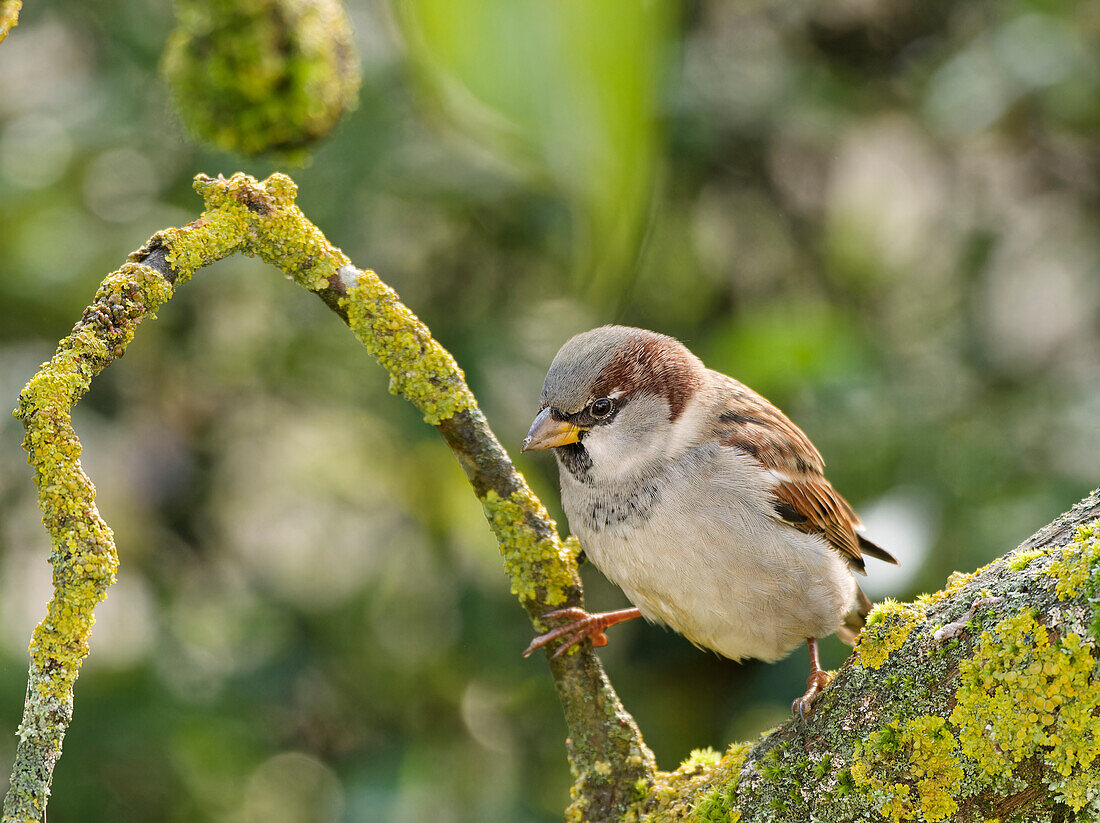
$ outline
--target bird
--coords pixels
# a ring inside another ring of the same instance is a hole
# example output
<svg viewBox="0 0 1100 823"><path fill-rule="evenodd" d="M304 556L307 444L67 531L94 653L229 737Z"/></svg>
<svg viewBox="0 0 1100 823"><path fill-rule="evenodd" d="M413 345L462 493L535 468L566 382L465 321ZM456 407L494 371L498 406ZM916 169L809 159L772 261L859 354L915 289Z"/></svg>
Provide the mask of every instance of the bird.
<svg viewBox="0 0 1100 823"><path fill-rule="evenodd" d="M603 647L609 626L640 617L672 628L697 646L739 662L749 657L770 663L807 643L811 669L804 694L792 702L792 714L804 720L831 678L820 665L817 641L834 633L851 645L872 606L854 576L866 574L864 556L895 564L895 557L866 538L859 516L824 476L824 460L809 438L773 404L741 382L709 368L678 339L645 329L609 324L577 335L562 345L547 371L538 410L520 451L553 450L559 469L562 506L586 558L625 593L633 607L593 615L576 606L548 612L543 621L568 621L533 639L523 656L561 640L554 657L587 640Z"/></svg>

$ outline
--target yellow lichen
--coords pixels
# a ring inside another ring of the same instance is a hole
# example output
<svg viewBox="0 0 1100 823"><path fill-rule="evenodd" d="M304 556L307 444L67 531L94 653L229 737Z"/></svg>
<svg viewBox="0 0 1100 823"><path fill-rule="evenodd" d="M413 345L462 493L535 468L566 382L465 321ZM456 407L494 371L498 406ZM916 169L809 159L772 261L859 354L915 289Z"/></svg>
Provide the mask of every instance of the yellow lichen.
<svg viewBox="0 0 1100 823"><path fill-rule="evenodd" d="M1088 582L1100 574L1100 520L1077 529L1073 540L1060 550L1060 557L1045 570L1045 574L1057 580L1055 588L1059 600L1066 600L1076 596L1081 592Z"/></svg>
<svg viewBox="0 0 1100 823"><path fill-rule="evenodd" d="M876 804L881 814L895 823L902 821L938 821L948 819L958 810L956 799L964 774L956 755L956 740L941 716L922 716L904 723L894 722L855 745L850 773L853 783Z"/></svg>
<svg viewBox="0 0 1100 823"><path fill-rule="evenodd" d="M689 774L711 770L718 766L722 758L721 754L712 748L708 747L701 749L693 749L677 769L678 773Z"/></svg>
<svg viewBox="0 0 1100 823"><path fill-rule="evenodd" d="M332 245L318 228L295 206L296 186L287 175L274 174L261 183L246 175L238 173L226 181L217 181L221 190L221 208L245 214L252 229L246 251L281 269L300 285L314 292L327 288L336 281L341 268L351 263L342 250Z"/></svg>
<svg viewBox="0 0 1100 823"><path fill-rule="evenodd" d="M49 781L72 710L72 694L94 621L94 609L115 579L118 561L112 534L95 507L95 488L80 466L81 447L71 424L71 407L88 390L91 379L125 351L137 324L172 294L172 288L156 270L132 261L106 277L72 333L61 341L53 358L43 365L22 391L15 415L25 427L24 447L34 468L43 520L51 538L54 592L45 617L34 630L29 647L31 662L27 695L9 794L5 804L5 819L41 819Z"/></svg>
<svg viewBox="0 0 1100 823"><path fill-rule="evenodd" d="M207 211L197 220L183 227L166 229L154 235L153 242L162 245L169 250L165 258L177 274L176 284L180 285L187 282L197 270L241 250L248 232L249 223L245 215L237 211L222 209Z"/></svg>
<svg viewBox="0 0 1100 823"><path fill-rule="evenodd" d="M432 338L427 328L399 299L396 293L386 285L371 271L363 271L358 281L338 303L348 314L349 326L364 346L390 374L390 391L405 397L423 413L426 422L435 425L459 412L474 408L476 402L465 381L463 373L449 352Z"/></svg>
<svg viewBox="0 0 1100 823"><path fill-rule="evenodd" d="M916 598L915 603L918 607L927 610L949 598L955 594L987 568L988 565L973 572L965 572L955 571L950 574L944 588L937 592L922 594Z"/></svg>
<svg viewBox="0 0 1100 823"><path fill-rule="evenodd" d="M486 518L498 540L505 563L505 568L511 580L511 591L523 602L539 598L541 593L541 602L551 606L563 604L567 598L567 590L579 586L575 557L566 544L558 536L551 519L542 504L529 488L525 486L503 499L494 491L489 491L482 501ZM537 521L551 524L546 533L540 533L532 524Z"/></svg>
<svg viewBox="0 0 1100 823"><path fill-rule="evenodd" d="M1045 551L1041 549L1028 549L1014 552L1008 556L1007 560L1010 568L1015 571L1021 571L1033 560L1045 555Z"/></svg>
<svg viewBox="0 0 1100 823"><path fill-rule="evenodd" d="M854 654L857 662L865 668L876 669L885 663L891 653L901 648L911 632L924 618L924 610L915 604L903 603L887 598L875 606L869 615L862 631Z"/></svg>
<svg viewBox="0 0 1100 823"><path fill-rule="evenodd" d="M341 271L351 263L295 205L296 187L287 175L275 174L262 182L240 172L227 179L196 178L195 187L204 197L206 210L200 219L184 228L165 231L157 237L170 251L166 258L185 280L195 269L240 249L282 269L302 286L314 292L346 286L346 294L338 298L338 308L346 313L351 331L389 373L391 391L408 399L423 413L425 420L435 426L459 412L475 408L476 402L455 359L431 335L427 327L374 272L354 270L354 282L349 285L341 282Z"/></svg>
<svg viewBox="0 0 1100 823"><path fill-rule="evenodd" d="M960 663L960 684L950 721L958 726L961 749L988 776L1008 776L1019 762L1037 755L1055 775L1054 783L1063 801L1077 811L1088 801L1087 789L1100 781L1095 769L1100 752L1100 682L1094 669L1096 662L1088 645L1076 634L1053 635L1026 610L1003 620L991 631L982 632L975 655Z"/></svg>

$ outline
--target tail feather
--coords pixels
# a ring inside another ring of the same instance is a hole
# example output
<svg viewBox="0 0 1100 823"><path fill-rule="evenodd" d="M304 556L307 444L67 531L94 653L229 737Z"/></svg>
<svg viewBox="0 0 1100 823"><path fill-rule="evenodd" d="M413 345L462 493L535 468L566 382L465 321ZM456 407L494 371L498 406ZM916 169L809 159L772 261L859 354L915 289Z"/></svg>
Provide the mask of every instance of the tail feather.
<svg viewBox="0 0 1100 823"><path fill-rule="evenodd" d="M848 645L854 645L857 635L864 625L868 614L874 605L857 585L857 596L856 607L845 616L844 624L836 632L837 636Z"/></svg>
<svg viewBox="0 0 1100 823"><path fill-rule="evenodd" d="M899 562L893 555L867 539L861 535L857 535L861 553L895 565Z"/></svg>

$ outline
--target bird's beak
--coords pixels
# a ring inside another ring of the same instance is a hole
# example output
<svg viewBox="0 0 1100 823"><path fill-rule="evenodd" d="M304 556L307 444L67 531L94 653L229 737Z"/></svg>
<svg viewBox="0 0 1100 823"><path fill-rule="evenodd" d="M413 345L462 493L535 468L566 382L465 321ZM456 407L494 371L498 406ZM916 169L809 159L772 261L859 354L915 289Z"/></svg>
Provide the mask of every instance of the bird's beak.
<svg viewBox="0 0 1100 823"><path fill-rule="evenodd" d="M522 445L521 451L540 450L562 446L577 442L580 434L583 429L571 423L554 419L551 415L549 408L545 408L536 416Z"/></svg>

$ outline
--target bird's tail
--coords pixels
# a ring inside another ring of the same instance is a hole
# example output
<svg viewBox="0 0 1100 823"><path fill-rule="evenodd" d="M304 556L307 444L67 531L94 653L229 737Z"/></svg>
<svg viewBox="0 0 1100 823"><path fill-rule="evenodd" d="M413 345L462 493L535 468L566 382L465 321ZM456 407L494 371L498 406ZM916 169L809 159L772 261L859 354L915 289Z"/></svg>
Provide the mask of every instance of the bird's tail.
<svg viewBox="0 0 1100 823"><path fill-rule="evenodd" d="M866 617L874 605L857 585L857 598L856 607L846 615L844 623L836 632L837 636L848 645L854 645L856 638L866 621Z"/></svg>

